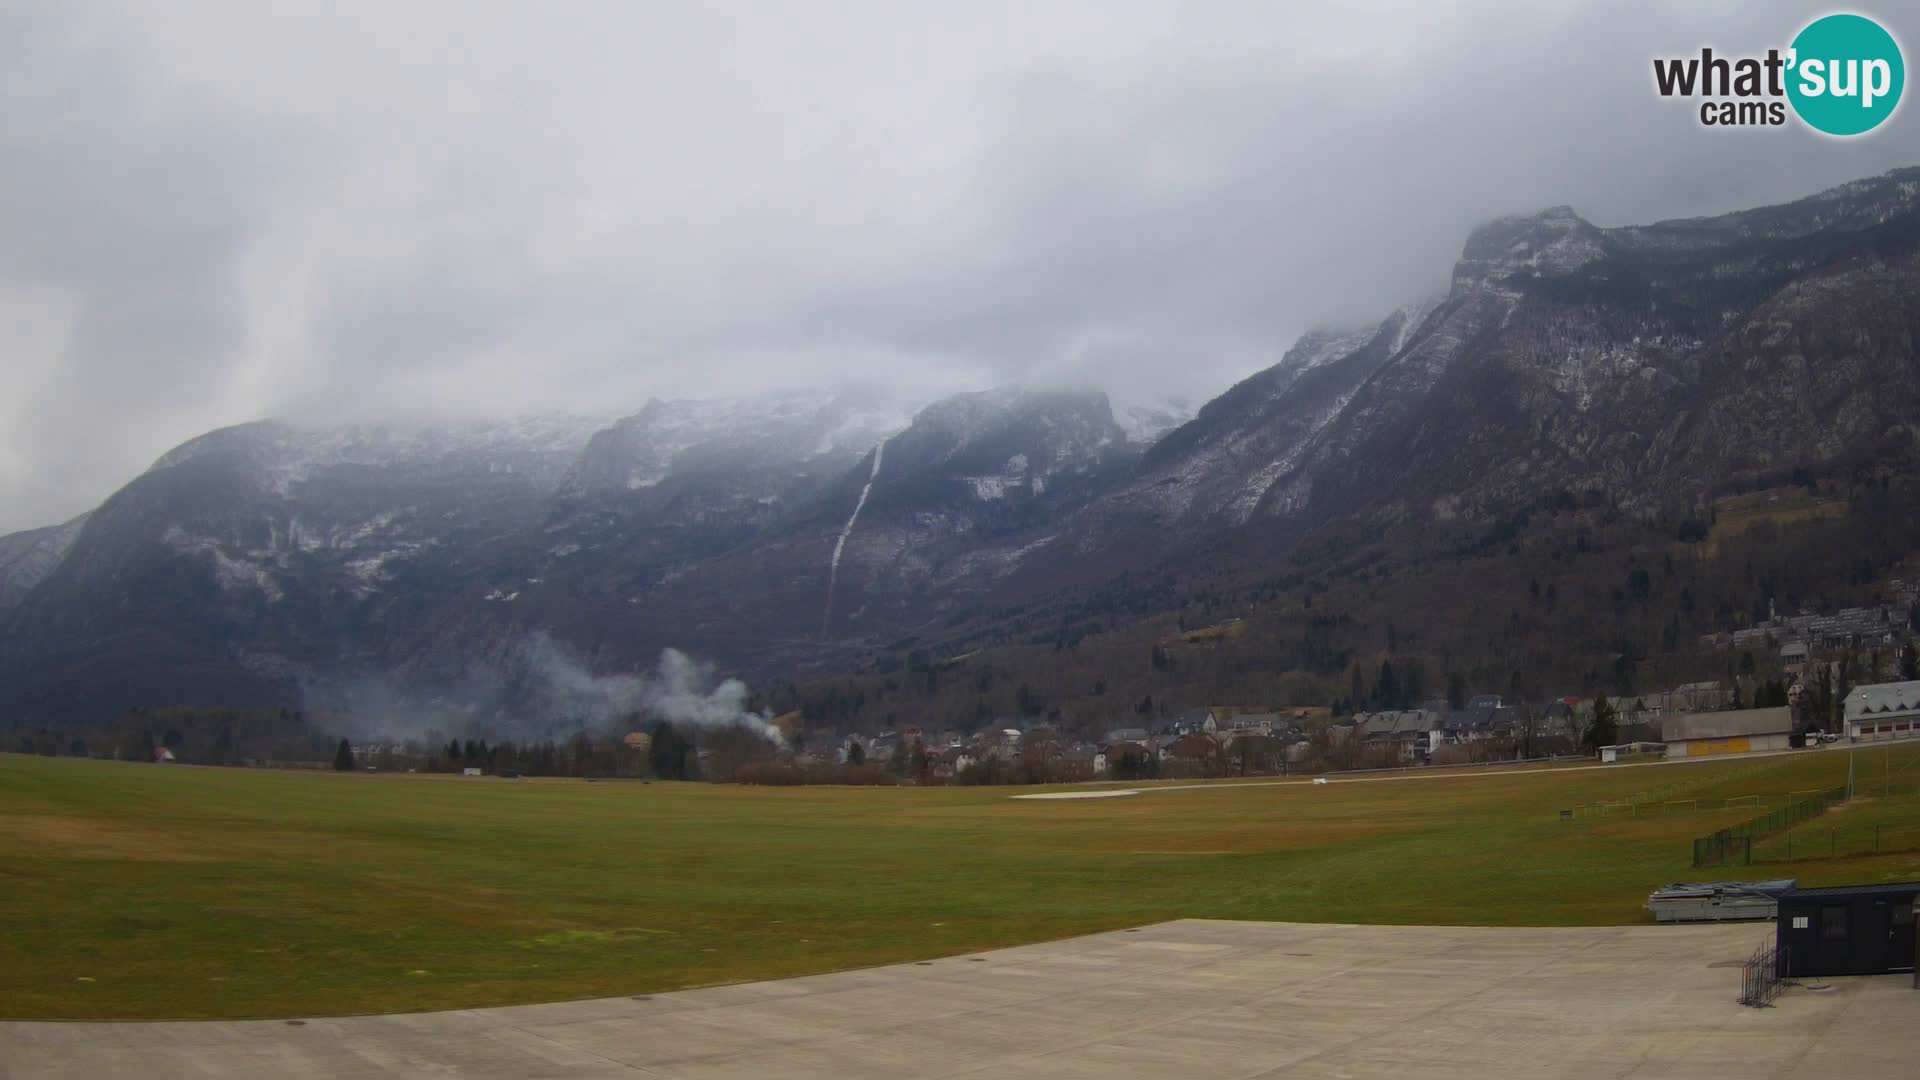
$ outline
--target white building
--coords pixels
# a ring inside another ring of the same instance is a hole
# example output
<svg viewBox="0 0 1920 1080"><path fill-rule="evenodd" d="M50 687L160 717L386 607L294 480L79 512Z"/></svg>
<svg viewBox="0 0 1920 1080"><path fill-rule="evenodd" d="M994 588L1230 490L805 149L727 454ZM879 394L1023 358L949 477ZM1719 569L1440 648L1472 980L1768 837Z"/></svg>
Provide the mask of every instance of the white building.
<svg viewBox="0 0 1920 1080"><path fill-rule="evenodd" d="M1851 740L1869 740L1876 741L1920 735L1920 680L1859 686L1849 694L1844 704L1844 734Z"/></svg>

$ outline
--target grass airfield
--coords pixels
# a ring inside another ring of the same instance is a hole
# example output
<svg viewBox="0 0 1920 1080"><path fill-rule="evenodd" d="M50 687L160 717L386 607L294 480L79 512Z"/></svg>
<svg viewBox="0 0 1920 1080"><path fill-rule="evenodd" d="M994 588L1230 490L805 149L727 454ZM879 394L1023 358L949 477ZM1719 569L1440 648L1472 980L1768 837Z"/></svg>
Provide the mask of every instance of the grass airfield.
<svg viewBox="0 0 1920 1080"><path fill-rule="evenodd" d="M1920 877L1920 852L1854 855L1708 872L1689 867L1689 840L1755 813L1727 799L1770 798L1845 782L1848 754L1830 748L1765 759L1329 784L1185 786L1117 799L1026 801L1011 788L770 788L184 768L0 755L0 1016L15 1018L235 1018L449 1009L643 993L931 958L1182 918L1451 925L1612 925L1647 921L1645 895L1659 884L1705 877L1796 876L1808 885ZM1560 810L1659 790L1673 812L1560 818ZM1920 825L1912 799L1857 800L1849 814ZM1891 772L1920 763L1917 747L1892 750Z"/></svg>

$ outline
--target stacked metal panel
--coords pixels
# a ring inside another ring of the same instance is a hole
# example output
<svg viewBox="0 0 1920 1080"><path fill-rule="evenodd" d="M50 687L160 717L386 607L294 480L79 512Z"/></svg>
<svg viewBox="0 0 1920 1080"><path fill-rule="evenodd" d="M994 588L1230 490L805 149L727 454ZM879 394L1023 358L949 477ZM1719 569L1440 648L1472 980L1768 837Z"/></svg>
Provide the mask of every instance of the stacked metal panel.
<svg viewBox="0 0 1920 1080"><path fill-rule="evenodd" d="M1770 919L1776 916L1778 895L1795 887L1795 879L1776 879L1750 882L1680 883L1661 888L1651 894L1646 906L1659 922L1669 922Z"/></svg>

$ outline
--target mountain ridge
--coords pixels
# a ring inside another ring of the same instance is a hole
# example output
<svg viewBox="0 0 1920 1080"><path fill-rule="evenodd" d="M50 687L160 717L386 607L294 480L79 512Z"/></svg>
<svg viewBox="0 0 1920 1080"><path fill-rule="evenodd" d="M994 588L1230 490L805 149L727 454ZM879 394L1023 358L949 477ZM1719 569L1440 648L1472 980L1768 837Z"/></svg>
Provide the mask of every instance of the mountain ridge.
<svg viewBox="0 0 1920 1080"><path fill-rule="evenodd" d="M908 412L869 393L797 393L733 405L654 401L626 417L447 426L415 433L369 424L310 436L278 420L219 430L181 444L91 513L60 529L0 539L0 702L19 712L108 708L214 692L230 677L239 697L290 699L341 670L372 672L427 698L541 630L580 649L595 669L631 670L668 645L690 649L773 678L849 670L899 640L993 641L1031 604L1066 604L1142 576L1310 579L1342 561L1337 538L1396 529L1506 528L1544 505L1594 500L1649 522L1701 518L1716 492L1802 471L1911 460L1919 443L1920 169L1903 169L1769 208L1602 229L1565 206L1488 221L1466 237L1446 295L1402 306L1371 325L1306 332L1282 356L1143 444L1139 418L1101 392L1009 387L944 398ZM1136 619L1163 610L1151 589L1127 608Z"/></svg>

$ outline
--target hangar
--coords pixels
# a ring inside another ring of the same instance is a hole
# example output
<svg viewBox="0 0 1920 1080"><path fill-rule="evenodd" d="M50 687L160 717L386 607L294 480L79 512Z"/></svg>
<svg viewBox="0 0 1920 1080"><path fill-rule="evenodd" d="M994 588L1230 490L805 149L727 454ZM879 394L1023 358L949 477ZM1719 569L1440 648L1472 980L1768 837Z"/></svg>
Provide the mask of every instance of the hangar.
<svg viewBox="0 0 1920 1080"><path fill-rule="evenodd" d="M1789 749L1794 725L1790 707L1776 707L1673 715L1662 719L1661 730L1669 758Z"/></svg>

